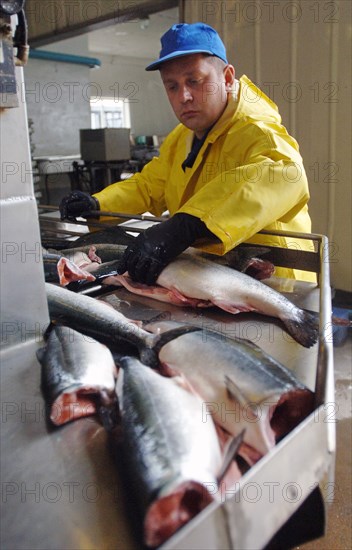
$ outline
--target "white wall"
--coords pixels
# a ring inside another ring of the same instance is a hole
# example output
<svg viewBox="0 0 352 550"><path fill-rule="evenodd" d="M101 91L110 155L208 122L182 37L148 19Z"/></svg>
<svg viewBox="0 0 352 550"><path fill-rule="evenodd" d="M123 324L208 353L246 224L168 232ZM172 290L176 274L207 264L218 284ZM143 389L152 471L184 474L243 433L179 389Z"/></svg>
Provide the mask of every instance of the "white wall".
<svg viewBox="0 0 352 550"><path fill-rule="evenodd" d="M92 95L101 94L107 97L125 98L130 102L131 122L131 132L135 135L166 135L178 123L169 104L158 72L146 72L145 68L151 60L126 57L108 56L101 55L91 52L92 56L101 59L102 65L98 70L91 71L91 83L96 85L92 85Z"/></svg>
<svg viewBox="0 0 352 550"><path fill-rule="evenodd" d="M113 97L117 99L126 98L130 105L131 121L131 134L136 135L152 135L165 136L178 123L169 104L158 72L145 72L149 60L133 58L122 58L114 56L102 56L93 52L89 56L99 58L102 64L100 68L90 69L86 66L35 59L30 59L25 69L25 82L28 116L33 119L34 125L33 142L35 146L35 156L71 155L80 153L79 128L91 128L90 115L90 98ZM66 49L63 43L57 43L55 50L64 53Z"/></svg>
<svg viewBox="0 0 352 550"><path fill-rule="evenodd" d="M33 142L35 146L34 156L70 155L79 154L80 147L79 142L79 128L90 128L90 70L88 66L34 59L30 59L24 70L28 117L33 119L34 127Z"/></svg>

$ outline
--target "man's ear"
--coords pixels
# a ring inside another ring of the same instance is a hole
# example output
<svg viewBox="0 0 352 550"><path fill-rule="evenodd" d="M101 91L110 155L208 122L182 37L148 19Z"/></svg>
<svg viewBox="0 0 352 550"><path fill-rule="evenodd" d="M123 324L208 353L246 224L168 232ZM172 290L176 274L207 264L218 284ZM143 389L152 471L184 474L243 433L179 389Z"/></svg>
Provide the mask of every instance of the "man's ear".
<svg viewBox="0 0 352 550"><path fill-rule="evenodd" d="M233 84L235 80L235 69L231 64L228 64L224 69L225 84L226 90L226 91L230 91L232 88Z"/></svg>

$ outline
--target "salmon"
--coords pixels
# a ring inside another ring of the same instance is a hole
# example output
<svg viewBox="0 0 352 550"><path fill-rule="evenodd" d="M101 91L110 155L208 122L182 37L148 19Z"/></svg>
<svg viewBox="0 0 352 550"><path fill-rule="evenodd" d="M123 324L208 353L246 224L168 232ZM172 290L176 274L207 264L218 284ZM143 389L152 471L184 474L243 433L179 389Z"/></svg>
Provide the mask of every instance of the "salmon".
<svg viewBox="0 0 352 550"><path fill-rule="evenodd" d="M122 428L122 441L121 450L125 456L130 478L144 516L144 541L147 546L155 547L160 545L178 529L196 515L212 501L214 496L207 490L217 484L217 477L222 467L222 454L214 423L210 417L205 422L202 416L202 400L179 385L174 378L168 378L160 375L134 358L124 357L118 363L120 367L117 389Z"/></svg>
<svg viewBox="0 0 352 550"><path fill-rule="evenodd" d="M299 343L305 347L310 348L317 342L319 331L317 314L298 307L282 294L253 277L222 264L212 261L191 249L179 256L168 265L164 269L158 277L156 286L149 286L132 281L125 272L123 261L123 254L121 249L115 263L104 268L104 263L99 269L93 273L96 278L95 282L102 282L107 285L123 286L131 292L165 302L180 306L199 307L207 307L216 306L229 313L234 314L241 312L254 312L280 319L283 323L288 333ZM86 284L79 282L69 288L76 291L83 289Z"/></svg>
<svg viewBox="0 0 352 550"><path fill-rule="evenodd" d="M237 436L245 429L243 442L247 445L242 449L244 458L251 464L270 451L278 440L289 432L313 410L314 402L314 394L306 387L284 366L252 342L238 338L224 339L223 335L214 331L202 328L192 333L185 334L161 346L158 353L163 372L173 375L182 374L204 401L204 419L209 415L228 433ZM146 329L158 334L183 325L172 321L162 321L146 325Z"/></svg>
<svg viewBox="0 0 352 550"><path fill-rule="evenodd" d="M90 282L95 280L95 276L68 259L58 254L48 253L44 253L43 256L44 273L46 282L53 283L60 283L60 285L65 286L74 281L79 281L83 280Z"/></svg>
<svg viewBox="0 0 352 550"><path fill-rule="evenodd" d="M116 402L115 386L116 372L115 364L111 353L107 347L92 339L85 337L78 332L63 326L55 326L50 332L45 347L38 350L37 355L42 367L42 388L49 407L49 416L52 423L58 426L77 419L96 414L101 407L112 408Z"/></svg>
<svg viewBox="0 0 352 550"><path fill-rule="evenodd" d="M177 305L197 307L205 307L216 306L225 311L232 314L243 312L253 312L280 319L283 323L287 331L298 343L308 348L314 345L318 338L318 314L299 308L282 294L258 280L225 265L221 265L193 253L187 252L182 254L164 268L157 280L157 286L153 287L136 283L124 275L119 275L105 279L103 283L123 285L131 292Z"/></svg>
<svg viewBox="0 0 352 550"><path fill-rule="evenodd" d="M162 335L154 335L140 327L140 323L129 319L109 305L92 297L81 295L64 288L45 282L50 318L52 322L63 324L86 335L91 337L108 346L120 346L122 342L127 342L133 347L132 352L139 355L140 359L145 363L151 366L158 364L158 359L154 347L161 339L167 341L186 331L194 331L195 327L179 327Z"/></svg>

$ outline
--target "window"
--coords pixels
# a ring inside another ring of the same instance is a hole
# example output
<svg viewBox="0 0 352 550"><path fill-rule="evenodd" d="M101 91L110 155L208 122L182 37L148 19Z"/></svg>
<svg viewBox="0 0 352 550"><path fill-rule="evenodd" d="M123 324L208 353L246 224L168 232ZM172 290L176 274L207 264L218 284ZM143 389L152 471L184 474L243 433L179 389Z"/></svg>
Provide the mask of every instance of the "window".
<svg viewBox="0 0 352 550"><path fill-rule="evenodd" d="M130 128L130 113L128 101L122 99L118 100L111 98L94 99L90 102L91 108L91 125L92 129L105 128Z"/></svg>

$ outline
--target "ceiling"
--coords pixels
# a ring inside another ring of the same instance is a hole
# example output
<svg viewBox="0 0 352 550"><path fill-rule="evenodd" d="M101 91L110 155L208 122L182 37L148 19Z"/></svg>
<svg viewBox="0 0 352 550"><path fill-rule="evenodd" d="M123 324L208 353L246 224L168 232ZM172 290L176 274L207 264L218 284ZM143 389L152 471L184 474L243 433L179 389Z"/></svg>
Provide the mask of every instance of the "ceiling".
<svg viewBox="0 0 352 550"><path fill-rule="evenodd" d="M117 56L153 59L157 57L160 50L160 38L171 26L179 21L179 17L178 8L171 9L151 14L148 19L134 20L123 23L116 24L94 31L88 32L86 36L88 40L88 49L91 53Z"/></svg>

